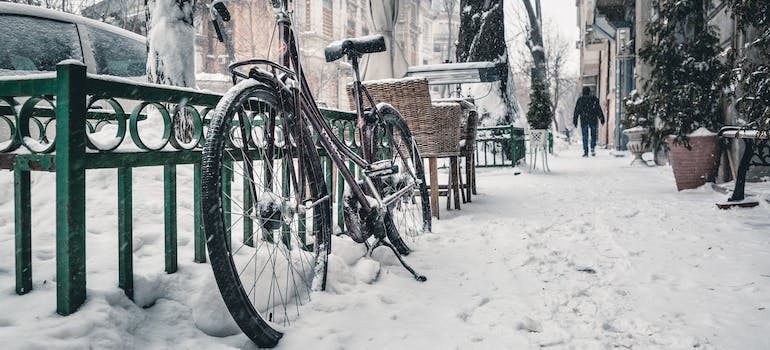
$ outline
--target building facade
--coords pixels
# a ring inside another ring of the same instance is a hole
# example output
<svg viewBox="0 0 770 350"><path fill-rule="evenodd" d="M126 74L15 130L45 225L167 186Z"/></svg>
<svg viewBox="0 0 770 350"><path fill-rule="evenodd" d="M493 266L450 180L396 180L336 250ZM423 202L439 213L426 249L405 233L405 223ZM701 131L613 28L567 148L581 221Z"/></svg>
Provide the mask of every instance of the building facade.
<svg viewBox="0 0 770 350"><path fill-rule="evenodd" d="M314 95L320 104L337 108L347 108L346 85L352 81L351 65L343 60L327 63L324 58L324 48L334 40L373 34L375 30L371 17L369 0L308 0L294 2L293 17L295 30L298 34L300 54L308 81ZM274 13L267 0L242 0L228 3L233 18L228 24L228 32L232 33L234 57L235 61L256 57L276 58L277 38L273 37ZM394 35L402 50L409 65L440 63L440 57L434 54L433 28L436 12L431 5L431 0L415 0L411 1L400 1L396 27ZM199 79L199 86L218 91L228 86L226 67L229 61L227 50L223 44L218 42L213 28L205 13L196 27L196 62Z"/></svg>
<svg viewBox="0 0 770 350"><path fill-rule="evenodd" d="M599 100L607 122L599 129L599 144L614 149L626 149L620 123L623 117L623 101L643 78L644 71L639 65L636 55L640 47L640 42L637 38L637 14L641 16L645 1L641 0L577 0L577 21L580 31L580 39L577 43L580 51L580 74L579 83L580 87L589 87Z"/></svg>

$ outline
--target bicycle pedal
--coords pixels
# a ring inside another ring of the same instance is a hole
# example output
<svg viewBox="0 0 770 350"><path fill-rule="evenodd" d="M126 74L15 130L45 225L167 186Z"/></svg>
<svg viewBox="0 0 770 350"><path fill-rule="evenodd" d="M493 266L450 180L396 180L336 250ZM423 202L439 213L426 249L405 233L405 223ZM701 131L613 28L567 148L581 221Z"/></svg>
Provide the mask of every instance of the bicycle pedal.
<svg viewBox="0 0 770 350"><path fill-rule="evenodd" d="M386 159L387 160L382 160L369 164L364 171L365 174L370 177L378 177L396 174L399 169L397 165L393 164L393 161Z"/></svg>

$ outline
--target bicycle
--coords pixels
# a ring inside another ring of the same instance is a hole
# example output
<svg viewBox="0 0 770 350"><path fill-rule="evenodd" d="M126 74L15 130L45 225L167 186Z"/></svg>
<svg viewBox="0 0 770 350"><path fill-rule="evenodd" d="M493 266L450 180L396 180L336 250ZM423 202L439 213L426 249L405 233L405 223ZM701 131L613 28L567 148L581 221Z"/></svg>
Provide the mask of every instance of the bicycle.
<svg viewBox="0 0 770 350"><path fill-rule="evenodd" d="M302 70L291 20L288 0L270 0L275 11L281 51L277 62L257 58L235 63L228 66L235 85L226 93L213 112L202 155L202 189L201 206L209 256L216 281L228 310L243 332L259 347L276 346L286 327L299 316L300 306L308 301L311 293L326 289L328 256L331 252L332 226L332 196L327 191L319 156L319 148L335 164L348 189L344 197L343 214L346 233L354 242L365 244L368 257L378 247L387 246L417 281L425 281L426 277L415 272L403 259L411 251L400 236L430 231L431 223L429 200L421 157L406 122L392 106L384 103L376 104L360 81L358 63L363 54L386 51L382 35L340 40L325 49L327 63L345 57L351 61L354 74L353 91L356 103L356 130L362 144L357 153L337 137L316 104ZM223 193L223 168L244 178L243 195ZM221 0L211 6L212 18L222 41L224 35L217 23L230 17ZM244 238L231 245L233 223L229 222L232 213L241 216L235 221L244 227ZM239 199L239 213L229 212L224 204ZM359 171L359 177L348 168L344 159L353 162ZM364 110L364 97L370 107Z"/></svg>

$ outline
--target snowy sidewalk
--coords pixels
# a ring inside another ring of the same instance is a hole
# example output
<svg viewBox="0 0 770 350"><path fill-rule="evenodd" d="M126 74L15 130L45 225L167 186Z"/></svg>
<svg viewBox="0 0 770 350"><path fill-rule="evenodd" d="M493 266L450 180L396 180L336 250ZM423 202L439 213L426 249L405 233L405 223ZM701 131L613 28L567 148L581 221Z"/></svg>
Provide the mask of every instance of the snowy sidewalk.
<svg viewBox="0 0 770 350"><path fill-rule="evenodd" d="M556 349L634 348L639 349L770 349L770 205L764 202L752 209L717 210L714 203L726 197L708 187L676 193L670 167L634 168L627 166L631 158L613 158L602 149L595 158L580 158L580 150L573 148L549 159L552 173L526 172L514 177L512 168L478 169L478 195L460 211L442 211L442 219L434 223L434 232L410 243L414 251L406 260L429 279L424 283L415 282L390 256L377 256L383 263L376 280L369 284L366 265L357 257L358 249L339 238L334 249L340 257L330 273L329 291L316 295L278 345L280 349ZM48 348L249 348L254 346L241 334L224 337L207 336L201 329L224 335L234 332L225 311L215 299L218 295L207 264L192 264L191 214L180 217L180 272L168 276L162 272L162 204L145 201L135 204L135 248L137 297L152 307L140 308L124 297L117 287L117 246L113 171L90 171L88 238L88 301L78 312L65 318L55 315L55 284L49 282L54 277L52 217L34 212L33 236L34 292L20 297L13 293L13 229L12 173L0 173L0 303L0 341L5 349ZM33 206L52 211L51 194L44 192L51 174L33 174ZM135 186L135 198L151 198L163 188L159 169L141 169L136 176L159 182L152 186ZM180 189L191 186L191 170L179 167ZM192 196L179 193L180 212L192 210Z"/></svg>
<svg viewBox="0 0 770 350"><path fill-rule="evenodd" d="M326 294L317 298L313 315L308 314L282 342L282 348L289 349L316 342L323 348L471 349L604 348L680 349L691 348L748 349L770 348L770 274L770 212L766 203L755 209L719 211L714 203L725 198L708 187L677 194L670 168L629 168L630 157L615 159L602 150L596 158L582 159L578 149L573 149L552 158L552 173L533 172L514 177L512 169L479 169L479 195L461 211L453 211L435 224L435 234L413 244L417 251L408 260L430 278L423 284L414 283L399 267L388 267L373 285L359 285L340 295Z"/></svg>

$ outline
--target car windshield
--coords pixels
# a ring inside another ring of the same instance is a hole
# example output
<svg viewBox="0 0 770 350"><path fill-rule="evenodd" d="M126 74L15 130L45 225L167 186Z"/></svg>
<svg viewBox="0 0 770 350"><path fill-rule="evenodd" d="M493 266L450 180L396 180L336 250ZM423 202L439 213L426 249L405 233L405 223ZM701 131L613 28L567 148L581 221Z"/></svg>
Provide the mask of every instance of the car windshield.
<svg viewBox="0 0 770 350"><path fill-rule="evenodd" d="M98 74L104 74L127 77L145 76L146 56L146 44L142 42L104 30L99 29L92 27L88 27L91 34L91 40L94 50L94 55L97 65L96 70Z"/></svg>
<svg viewBox="0 0 770 350"><path fill-rule="evenodd" d="M0 71L6 70L5 75L10 71L54 71L57 63L66 59L73 59L83 62L77 29L74 24L25 16L0 14L0 53Z"/></svg>

